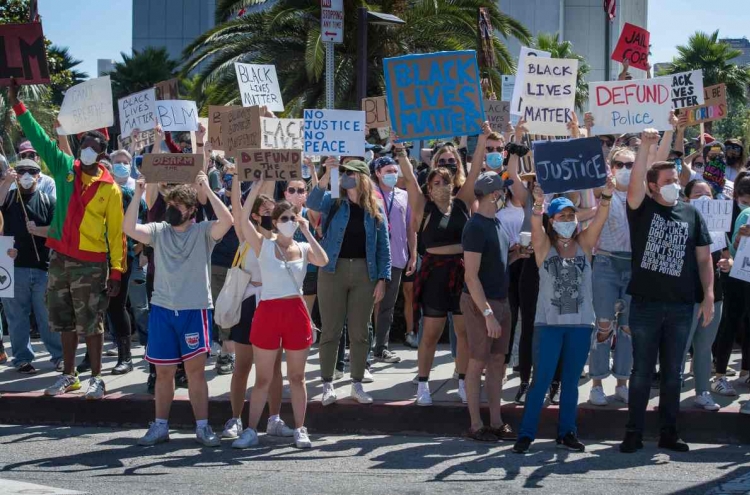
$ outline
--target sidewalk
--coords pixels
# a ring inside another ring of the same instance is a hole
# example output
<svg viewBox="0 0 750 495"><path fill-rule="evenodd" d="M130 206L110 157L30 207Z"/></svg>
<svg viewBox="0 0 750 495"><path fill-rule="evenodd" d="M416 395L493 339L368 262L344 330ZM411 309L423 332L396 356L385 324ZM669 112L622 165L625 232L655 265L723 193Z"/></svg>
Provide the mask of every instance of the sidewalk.
<svg viewBox="0 0 750 495"><path fill-rule="evenodd" d="M439 346L430 380L434 403L433 407L418 407L413 404L417 386L410 381L416 376L417 351L398 345L392 348L403 360L397 364L374 363L372 370L376 382L364 386L376 401L372 406L360 405L348 399L350 384L349 375L335 383L339 398L338 404L323 408L319 402L322 392L317 345L312 348L306 373L309 398L307 425L311 431L335 433L415 433L460 436L468 426L468 413L457 395L457 381L452 379L454 368L448 346ZM10 366L0 367L0 423L53 423L146 426L153 418L152 396L146 394L147 364L142 359L143 347L133 348L136 370L126 375L114 376L109 373L117 361L114 357L104 357L104 378L108 393L103 401L82 401L90 373L81 375L83 386L80 391L56 398L44 397L41 390L53 384L57 376L41 344L35 342L37 375L20 375ZM750 443L750 418L738 413L740 405L750 398L750 390L745 384L734 382L740 397L713 397L723 408L717 413L693 408L693 378L688 375L683 389L680 427L687 441L715 443ZM603 383L611 401L607 407L593 406L587 403L591 382L588 378L581 380L579 390L579 433L582 438L617 440L622 437L627 416L627 405L613 399L615 380L611 377ZM211 422L218 428L230 416L229 389L232 375L220 376L213 370L214 358L208 361L206 374L209 386ZM503 390L503 418L517 430L524 409L512 403L520 381L517 374L511 374ZM177 389L170 422L176 426L194 424L186 389ZM555 438L557 406L546 406L539 434L541 438ZM653 390L649 407L649 436L657 436L658 390ZM291 420L288 386L285 381L283 416ZM739 353L732 356L731 364L738 370L740 357ZM79 346L79 363L85 349ZM248 383L254 383L254 371Z"/></svg>

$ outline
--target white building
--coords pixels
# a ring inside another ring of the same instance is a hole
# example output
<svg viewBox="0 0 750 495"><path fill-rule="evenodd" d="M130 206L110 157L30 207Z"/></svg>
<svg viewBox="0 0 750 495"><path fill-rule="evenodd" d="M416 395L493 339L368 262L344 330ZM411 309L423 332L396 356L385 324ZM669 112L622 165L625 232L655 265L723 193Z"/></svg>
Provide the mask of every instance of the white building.
<svg viewBox="0 0 750 495"><path fill-rule="evenodd" d="M115 62L114 60L106 59L97 59L97 77L100 77L114 70L114 66Z"/></svg>

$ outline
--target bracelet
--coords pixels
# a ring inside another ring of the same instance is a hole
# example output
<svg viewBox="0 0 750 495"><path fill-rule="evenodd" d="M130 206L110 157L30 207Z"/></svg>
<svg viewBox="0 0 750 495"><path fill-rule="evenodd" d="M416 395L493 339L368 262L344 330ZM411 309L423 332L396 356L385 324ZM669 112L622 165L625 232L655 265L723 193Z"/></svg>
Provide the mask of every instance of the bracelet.
<svg viewBox="0 0 750 495"><path fill-rule="evenodd" d="M602 193L601 195L601 199L606 200L610 200L612 199L612 195L606 195Z"/></svg>
<svg viewBox="0 0 750 495"><path fill-rule="evenodd" d="M542 208L545 205L542 203L534 203L533 206L536 207Z"/></svg>
<svg viewBox="0 0 750 495"><path fill-rule="evenodd" d="M196 146L198 147L202 147L205 145L202 143L197 143Z"/></svg>

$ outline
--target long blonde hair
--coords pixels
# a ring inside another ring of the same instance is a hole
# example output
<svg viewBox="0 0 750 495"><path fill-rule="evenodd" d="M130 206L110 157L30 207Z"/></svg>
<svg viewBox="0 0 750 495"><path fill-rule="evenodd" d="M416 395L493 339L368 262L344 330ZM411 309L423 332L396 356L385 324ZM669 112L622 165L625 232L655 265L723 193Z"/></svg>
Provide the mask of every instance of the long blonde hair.
<svg viewBox="0 0 750 495"><path fill-rule="evenodd" d="M452 179L454 188L461 188L466 180L466 178L462 161L461 156L453 143L447 143L438 149L433 155L431 162L431 169L436 169L440 167L445 167L445 165L440 165L438 162L440 156L445 153L451 153L454 157L456 161L456 172Z"/></svg>
<svg viewBox="0 0 750 495"><path fill-rule="evenodd" d="M372 181L367 174L360 173L356 173L357 181L357 203L372 217L381 224L384 220L377 198L374 192ZM346 197L346 191L342 189L342 197Z"/></svg>

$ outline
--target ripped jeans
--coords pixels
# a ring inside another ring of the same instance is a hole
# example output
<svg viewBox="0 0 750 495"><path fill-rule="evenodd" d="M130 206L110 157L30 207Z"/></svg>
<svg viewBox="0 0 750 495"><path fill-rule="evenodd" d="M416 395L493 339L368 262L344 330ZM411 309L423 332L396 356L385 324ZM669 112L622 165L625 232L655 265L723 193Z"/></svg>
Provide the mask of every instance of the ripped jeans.
<svg viewBox="0 0 750 495"><path fill-rule="evenodd" d="M626 292L631 276L631 267L630 252L616 252L609 254L596 254L593 264L593 303L597 321L596 331L592 334L592 346L589 358L589 374L592 379L601 380L607 378L611 373L616 379L626 380L630 378L633 362L632 337L622 329L628 325L628 315L631 297ZM615 306L618 300L623 300L623 307L618 318L618 327L614 330ZM603 328L609 328L609 335L602 343L597 340L604 333ZM610 355L614 363L610 369ZM612 350L613 337L616 345Z"/></svg>

